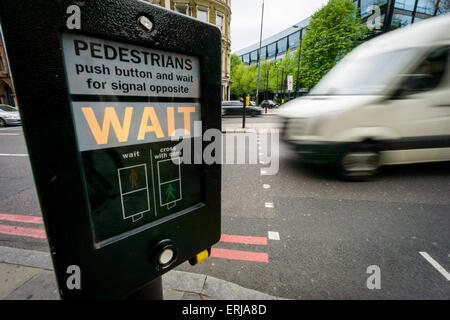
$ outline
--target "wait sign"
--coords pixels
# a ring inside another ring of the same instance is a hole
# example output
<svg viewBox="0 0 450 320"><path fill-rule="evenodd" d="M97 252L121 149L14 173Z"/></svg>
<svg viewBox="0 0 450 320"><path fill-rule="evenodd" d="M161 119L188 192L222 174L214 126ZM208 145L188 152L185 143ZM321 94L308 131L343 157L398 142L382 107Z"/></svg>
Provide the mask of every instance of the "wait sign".
<svg viewBox="0 0 450 320"><path fill-rule="evenodd" d="M109 41L95 38L65 33L62 37L66 71L72 102L72 111L75 119L76 129L80 151L90 150L169 140L175 135L175 131L181 129L187 136L191 136L194 121L201 121L200 97L200 64L198 58Z"/></svg>

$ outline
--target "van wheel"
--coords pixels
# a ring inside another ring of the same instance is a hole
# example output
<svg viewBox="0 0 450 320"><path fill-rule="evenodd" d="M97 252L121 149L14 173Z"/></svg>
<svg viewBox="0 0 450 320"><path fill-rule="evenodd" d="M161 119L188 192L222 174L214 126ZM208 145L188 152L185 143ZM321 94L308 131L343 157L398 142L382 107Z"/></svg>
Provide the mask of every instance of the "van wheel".
<svg viewBox="0 0 450 320"><path fill-rule="evenodd" d="M380 164L380 160L379 153L375 147L375 146L370 143L364 142L353 150L345 154L340 158L339 169L339 173L342 178L346 180L353 181L366 181L374 177L379 172Z"/></svg>

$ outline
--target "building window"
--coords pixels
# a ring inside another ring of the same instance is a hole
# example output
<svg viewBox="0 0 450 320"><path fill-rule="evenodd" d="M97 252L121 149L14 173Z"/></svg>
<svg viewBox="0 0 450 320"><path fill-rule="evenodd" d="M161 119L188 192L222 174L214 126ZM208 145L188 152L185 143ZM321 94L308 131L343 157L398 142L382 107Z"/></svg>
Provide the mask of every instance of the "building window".
<svg viewBox="0 0 450 320"><path fill-rule="evenodd" d="M224 31L223 29L224 21L224 17L222 15L218 14L216 16L216 26L219 27L223 34Z"/></svg>
<svg viewBox="0 0 450 320"><path fill-rule="evenodd" d="M256 50L252 52L251 51L250 56L251 62L258 61L258 57L257 50Z"/></svg>
<svg viewBox="0 0 450 320"><path fill-rule="evenodd" d="M268 57L270 57L275 56L276 52L276 43L271 43L273 44L268 45Z"/></svg>
<svg viewBox="0 0 450 320"><path fill-rule="evenodd" d="M278 53L282 53L287 51L287 38L284 38L282 39L277 42L278 48Z"/></svg>
<svg viewBox="0 0 450 320"><path fill-rule="evenodd" d="M185 6L177 6L176 4L175 9L176 11L183 14L187 15L187 7Z"/></svg>
<svg viewBox="0 0 450 320"><path fill-rule="evenodd" d="M416 11L418 12L427 14L432 15L434 14L434 2L429 0L418 0L417 8Z"/></svg>
<svg viewBox="0 0 450 320"><path fill-rule="evenodd" d="M206 9L201 8L197 8L197 18L202 21L207 22L209 22L208 15L208 10Z"/></svg>
<svg viewBox="0 0 450 320"><path fill-rule="evenodd" d="M416 0L396 0L395 3L395 8L397 8L412 11L414 10L414 8Z"/></svg>
<svg viewBox="0 0 450 320"><path fill-rule="evenodd" d="M300 31L299 31L292 34L289 37L289 47L290 49L294 49L298 47L300 36Z"/></svg>
<svg viewBox="0 0 450 320"><path fill-rule="evenodd" d="M368 13L367 11L368 7L372 5L376 5L380 7L380 8L386 5L387 4L387 0L361 0L361 8L360 6L361 12L361 16L364 18L373 14L374 13L370 11L370 9Z"/></svg>
<svg viewBox="0 0 450 320"><path fill-rule="evenodd" d="M437 13L437 15L441 15L445 14L450 13L450 2L449 0L445 1L442 0L440 3Z"/></svg>
<svg viewBox="0 0 450 320"><path fill-rule="evenodd" d="M266 59L267 57L267 46L266 48L265 46L261 48L260 59L263 60L261 59Z"/></svg>
<svg viewBox="0 0 450 320"><path fill-rule="evenodd" d="M437 1L429 0L418 0L417 8L417 12L426 14L434 16L444 14L449 12L450 8L449 1L440 0L438 7L437 5Z"/></svg>
<svg viewBox="0 0 450 320"><path fill-rule="evenodd" d="M391 31L392 30L399 28L404 27L412 23L412 17L409 15L401 14L396 11L398 10L395 10L393 15L392 20L390 27Z"/></svg>
<svg viewBox="0 0 450 320"><path fill-rule="evenodd" d="M243 57L243 59L242 59L245 64L249 64L250 63L249 58L249 54L245 54Z"/></svg>

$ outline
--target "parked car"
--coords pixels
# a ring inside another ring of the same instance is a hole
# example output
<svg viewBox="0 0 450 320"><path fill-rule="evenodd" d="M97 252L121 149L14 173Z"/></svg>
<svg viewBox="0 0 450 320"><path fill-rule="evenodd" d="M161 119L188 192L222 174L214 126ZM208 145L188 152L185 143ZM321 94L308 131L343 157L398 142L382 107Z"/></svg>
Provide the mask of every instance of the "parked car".
<svg viewBox="0 0 450 320"><path fill-rule="evenodd" d="M308 96L302 97L289 102L279 111L285 120L283 137L286 142L292 145L303 161L336 165L343 177L353 180L363 180L376 174L380 166L411 163L443 161L450 161L450 32L450 16L446 15L428 19L416 24L382 35L359 46L338 63L313 89Z"/></svg>
<svg viewBox="0 0 450 320"><path fill-rule="evenodd" d="M242 116L243 114L243 102L239 101L226 101L222 102L222 115L229 116ZM251 106L246 107L246 115L253 116L261 115L263 110L259 107L253 106L249 105Z"/></svg>
<svg viewBox="0 0 450 320"><path fill-rule="evenodd" d="M267 108L266 107L270 109L275 108L276 108L280 105L277 105L274 101L270 100L265 100L261 103L261 107L263 108Z"/></svg>
<svg viewBox="0 0 450 320"><path fill-rule="evenodd" d="M0 104L0 127L4 127L8 125L21 125L21 119L17 108L8 105Z"/></svg>

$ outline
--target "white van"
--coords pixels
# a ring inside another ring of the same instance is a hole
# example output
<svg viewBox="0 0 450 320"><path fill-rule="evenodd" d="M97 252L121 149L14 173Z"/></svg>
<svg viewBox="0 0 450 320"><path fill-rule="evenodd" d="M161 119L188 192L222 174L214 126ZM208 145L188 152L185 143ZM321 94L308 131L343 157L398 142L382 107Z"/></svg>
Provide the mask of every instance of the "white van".
<svg viewBox="0 0 450 320"><path fill-rule="evenodd" d="M289 102L278 112L285 120L283 139L294 147L302 160L315 163L325 163L337 165L343 176L356 180L373 176L381 165L387 165L450 160L450 14L429 19L399 30L393 31L366 42L355 49L342 60L313 88L309 95Z"/></svg>

